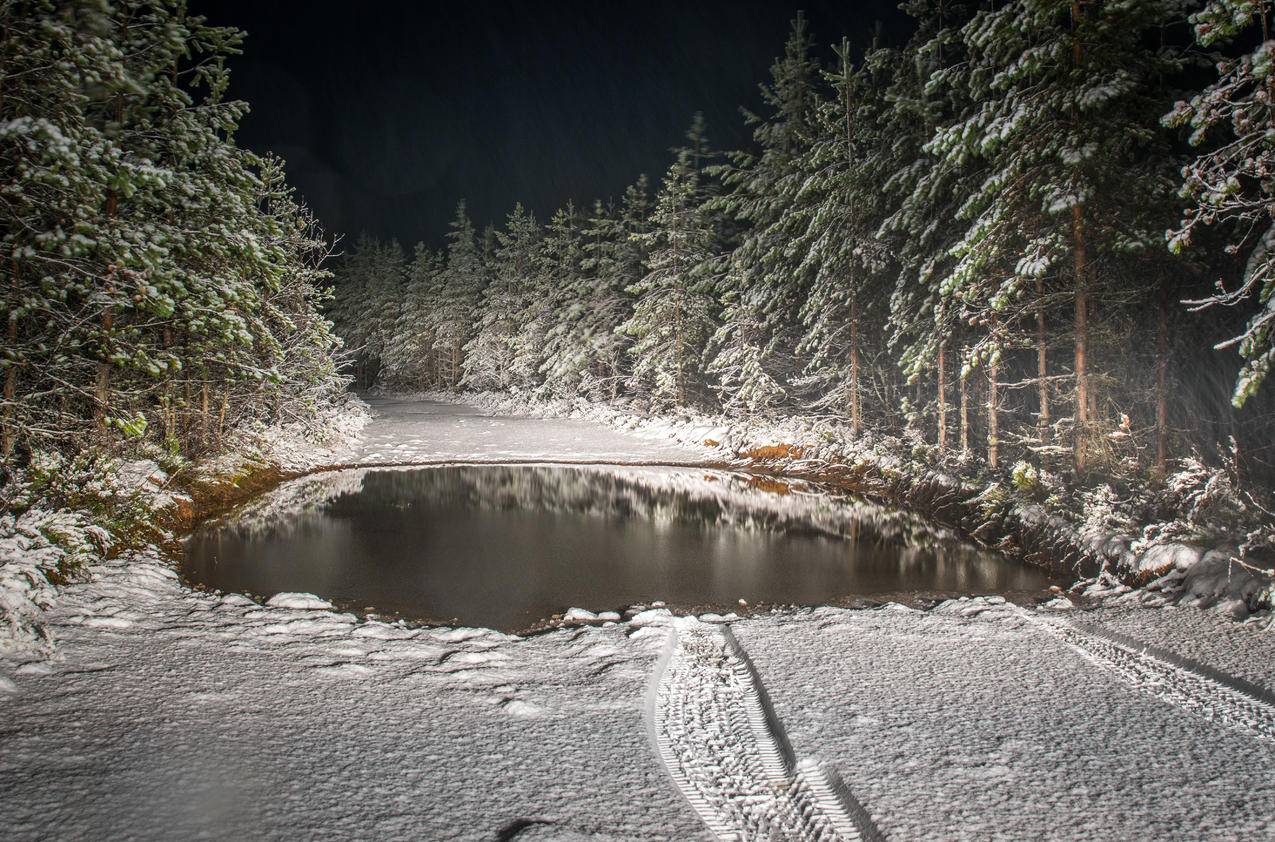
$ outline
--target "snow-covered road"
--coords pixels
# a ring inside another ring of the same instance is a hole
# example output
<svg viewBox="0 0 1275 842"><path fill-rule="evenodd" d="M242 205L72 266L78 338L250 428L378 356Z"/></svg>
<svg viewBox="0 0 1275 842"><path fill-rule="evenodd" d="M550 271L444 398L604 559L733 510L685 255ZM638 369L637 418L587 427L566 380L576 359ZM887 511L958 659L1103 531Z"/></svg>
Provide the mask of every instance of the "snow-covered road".
<svg viewBox="0 0 1275 842"><path fill-rule="evenodd" d="M99 568L93 582L66 587L51 618L61 653L55 662L0 662L0 838L97 838L690 839L795 827L830 838L951 839L1264 839L1275 817L1275 720L1261 688L1275 686L1275 636L1258 623L1240 625L1198 610L1110 606L1089 612L1029 612L993 599L954 601L932 611L823 609L754 617L721 626L674 619L656 608L620 624L557 631L525 639L474 629L411 629L315 610L192 592L156 557ZM534 459L694 462L703 455L665 442L632 437L582 422L495 418L447 404L385 401L350 462Z"/></svg>

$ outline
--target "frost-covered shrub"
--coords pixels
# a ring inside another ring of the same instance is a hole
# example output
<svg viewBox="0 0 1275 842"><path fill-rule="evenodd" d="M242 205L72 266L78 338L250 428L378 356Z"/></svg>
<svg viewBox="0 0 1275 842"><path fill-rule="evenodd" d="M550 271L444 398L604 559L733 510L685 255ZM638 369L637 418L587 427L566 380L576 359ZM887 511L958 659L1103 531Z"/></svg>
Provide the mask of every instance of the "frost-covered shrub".
<svg viewBox="0 0 1275 842"><path fill-rule="evenodd" d="M1128 534L1136 531L1136 526L1129 510L1127 503L1118 496L1110 484L1104 484L1092 488L1083 490L1079 493L1081 529L1082 534L1091 535Z"/></svg>
<svg viewBox="0 0 1275 842"><path fill-rule="evenodd" d="M0 509L22 516L34 511L64 512L86 521L97 534L95 540L100 553L145 544L157 534L156 511L148 492L155 490L147 481L153 476L168 478L156 463L148 461L122 463L114 457L87 453L68 456L56 451L38 451L33 453L26 471L17 473L0 492ZM59 540L60 533L43 531L52 543L63 547L68 552L60 568L64 574L72 574L90 555L81 551L77 537L67 542Z"/></svg>
<svg viewBox="0 0 1275 842"><path fill-rule="evenodd" d="M1038 469L1034 466L1020 459L1013 466L1011 470L1011 481L1015 489L1020 493L1035 497L1040 488L1040 479Z"/></svg>
<svg viewBox="0 0 1275 842"><path fill-rule="evenodd" d="M1226 468L1207 465L1198 457L1183 459L1181 468L1166 479L1166 490L1173 508L1182 514L1186 522L1199 529L1223 529L1237 525L1248 519L1252 509L1245 493L1239 488L1232 471Z"/></svg>
<svg viewBox="0 0 1275 842"><path fill-rule="evenodd" d="M372 418L365 403L351 395L315 407L308 413L285 423L267 424L260 422L248 426L226 441L226 453L214 459L203 461L199 472L209 478L243 471L246 464L259 467L263 464L272 464L286 470L302 470L312 467L326 455L339 450L348 444Z"/></svg>
<svg viewBox="0 0 1275 842"><path fill-rule="evenodd" d="M985 518L991 518L997 515L1009 503L1010 497L1009 491L1003 486L998 483L993 482L987 484L978 495L968 502L977 505Z"/></svg>
<svg viewBox="0 0 1275 842"><path fill-rule="evenodd" d="M1058 475L1041 466L1019 459L1010 469L1010 482L1017 494L1023 498L1045 503L1049 507L1056 510L1064 507L1067 488Z"/></svg>
<svg viewBox="0 0 1275 842"><path fill-rule="evenodd" d="M1235 545L1235 559L1246 564L1260 563L1264 567L1270 567L1275 554L1275 507L1261 500L1257 494L1242 487L1233 464L1220 467L1208 465L1196 456L1182 461L1180 469L1166 479L1166 506L1176 517L1144 529L1144 536L1153 540L1224 541Z"/></svg>

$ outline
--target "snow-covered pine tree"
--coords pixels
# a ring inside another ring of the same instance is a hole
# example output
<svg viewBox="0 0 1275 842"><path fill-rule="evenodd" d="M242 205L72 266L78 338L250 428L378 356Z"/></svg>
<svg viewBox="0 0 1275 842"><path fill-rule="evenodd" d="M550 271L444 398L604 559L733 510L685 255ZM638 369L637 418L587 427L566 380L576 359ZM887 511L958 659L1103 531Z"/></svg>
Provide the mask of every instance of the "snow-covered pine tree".
<svg viewBox="0 0 1275 842"><path fill-rule="evenodd" d="M542 385L541 366L545 357L544 353L549 330L556 324L555 299L555 285L558 272L557 262L551 255L557 248L557 244L547 242L548 231L546 226L541 228L532 252L530 266L524 285L523 308L519 317L518 333L514 341L514 353L512 363L512 379L518 389L529 391L537 389ZM562 211L557 214L561 223Z"/></svg>
<svg viewBox="0 0 1275 842"><path fill-rule="evenodd" d="M546 295L544 302L547 309L536 321L544 326L539 369L540 395L547 397L575 397L580 393L581 378L588 365L583 322L590 288L581 265L585 255L583 236L584 220L572 201L555 212L546 226L539 257L540 284Z"/></svg>
<svg viewBox="0 0 1275 842"><path fill-rule="evenodd" d="M725 305L726 313L716 332L721 341L720 347L710 338L702 364L711 387L724 407L731 411L753 413L775 406L787 397L786 391L770 374L762 364L770 339L763 325L762 306L735 306L744 299L752 300L762 291L747 289L743 280L745 262L734 262L734 251L739 245L740 234L756 227L753 220L735 216L731 199L722 199L724 186L718 178L733 171L721 163L722 155L711 145L702 113L696 112L685 135L685 144L671 150L675 156L684 157L698 177L695 194L705 221L714 232L712 255L698 271L720 305ZM741 163L748 155L740 151L731 157Z"/></svg>
<svg viewBox="0 0 1275 842"><path fill-rule="evenodd" d="M719 211L748 227L722 271L720 294L724 309L721 324L710 342L708 372L715 377L723 403L734 411L757 412L787 400L787 379L799 371L794 352L800 337L799 311L811 279L798 271L802 259L791 251L784 219L803 183L796 161L814 133L818 63L810 56L812 41L804 16L799 14L792 25L783 56L772 65L770 84L762 86L762 97L770 112L766 117L744 112L760 151L728 153L728 163L709 170L723 181L725 193L709 203L709 210Z"/></svg>
<svg viewBox="0 0 1275 842"><path fill-rule="evenodd" d="M77 434L81 428L69 403L53 402L59 383L66 383L66 391L84 393L93 363L90 339L73 330L77 322L98 322L102 308L89 305L99 268L92 252L103 235L100 210L105 206L108 162L120 152L85 116L88 93L82 87L81 78L103 79L102 84L123 85L124 71L115 46L110 21L101 13L84 22L65 16L46 16L40 3L6 4L0 11L5 36L0 46L4 86L0 96L0 175L4 200L0 205L4 282L0 292L7 329L3 352L3 455L10 455L26 431L47 430L36 445Z"/></svg>
<svg viewBox="0 0 1275 842"><path fill-rule="evenodd" d="M1213 295L1190 302L1196 308L1240 305L1256 298L1257 310L1241 333L1217 345L1218 349L1236 347L1244 361L1231 400L1238 409L1257 392L1275 363L1275 174L1275 46L1271 31L1271 3L1267 0L1210 0L1191 17L1198 43L1206 47L1234 44L1257 35L1260 42L1243 54L1217 60L1218 79L1188 101L1179 101L1165 119L1170 126L1191 126L1191 144L1198 146L1221 135L1214 144L1183 169L1183 194L1193 203L1170 235L1169 248L1179 253L1204 226L1220 225L1233 234L1227 251L1245 257L1243 273L1235 285L1219 283Z"/></svg>
<svg viewBox="0 0 1275 842"><path fill-rule="evenodd" d="M626 289L641 275L625 275L621 248L626 245L625 221L620 208L596 201L582 233L583 256L581 265L585 298L577 329L583 352L578 358L581 369L577 374L582 394L595 400L616 394L627 349L626 337L614 330L631 315L632 299Z"/></svg>
<svg viewBox="0 0 1275 842"><path fill-rule="evenodd" d="M505 229L496 232L497 245L490 270L491 281L483 292L474 336L465 348L463 384L468 388L478 390L490 389L507 391L516 385L527 386L516 378L517 361L520 355L519 341L530 300L530 286L541 237L540 227L531 213L518 203L507 219Z"/></svg>
<svg viewBox="0 0 1275 842"><path fill-rule="evenodd" d="M547 282L549 314L541 366L542 394L563 397L616 397L629 368L627 352L632 339L616 329L630 318L635 303L628 289L643 276L644 245L638 236L647 231L650 208L646 176L627 188L619 207L596 200L591 216L582 220L571 205L556 215L548 227L540 262Z"/></svg>
<svg viewBox="0 0 1275 842"><path fill-rule="evenodd" d="M268 328L262 324L263 304L279 287L289 261L284 245L292 222L261 212L272 204L292 217L281 163L250 155L225 141L246 111L246 104L222 100L228 81L224 58L236 51L242 35L234 30L208 27L178 4L115 5L120 36L136 89L115 92L114 101L105 103L105 124L129 151L124 168L145 174L132 189L107 198L107 223L118 225L118 246L108 263L143 275L129 307L111 309L112 368L118 385L133 387L138 372L157 377L158 360L177 351L184 383L194 393L193 425L201 446L217 447L234 411L272 375L262 352L270 346ZM160 403L172 405L171 383L165 383ZM182 66L192 47L206 58ZM201 85L208 91L199 103L192 94Z"/></svg>
<svg viewBox="0 0 1275 842"><path fill-rule="evenodd" d="M281 272L260 289L260 300L252 329L254 341L250 356L243 360L252 376L235 378L238 386L224 405L230 414L222 420L229 428L241 428L262 420L270 424L312 418L336 400L348 383L336 373L341 360L340 341L320 309L331 298L331 273L325 266L333 248L310 211L297 201L285 180L283 162L273 158L262 161L260 206L271 222L261 244L277 255Z"/></svg>
<svg viewBox="0 0 1275 842"><path fill-rule="evenodd" d="M407 277L407 267L401 246L395 241L385 242L364 233L343 260L330 313L355 362L355 381L361 388L368 388L381 380L387 352L398 340L398 331L401 309L404 305L404 287Z"/></svg>
<svg viewBox="0 0 1275 842"><path fill-rule="evenodd" d="M279 165L237 148L230 139L247 106L224 98L228 81L225 59L237 49L241 34L189 14L184 5L150 0L122 0L113 4L13 2L0 6L0 25L6 34L0 57L5 83L0 108L4 144L4 247L9 258L3 305L13 340L6 356L3 447L10 452L25 429L28 448L74 443L89 418L100 432L136 437L158 429L175 449L214 446L227 422L277 415L284 392L269 386L289 376L330 376L324 363L306 374L291 366L321 358L329 338L300 310L283 319L282 301L303 308L314 306L313 221L288 197Z"/></svg>
<svg viewBox="0 0 1275 842"><path fill-rule="evenodd" d="M642 174L635 183L626 188L619 207L617 224L612 233L614 240L610 247L602 245L598 248L607 255L605 262L600 259L595 269L598 278L595 321L593 333L593 353L598 370L597 383L608 397L616 398L631 371L629 350L632 339L618 328L632 316L635 300L628 289L643 277L648 257L646 235L650 229L650 219L653 208L648 179Z"/></svg>
<svg viewBox="0 0 1275 842"><path fill-rule="evenodd" d="M633 314L619 329L635 339L630 351L634 361L631 383L636 390L647 395L655 407L686 406L701 388L698 365L713 324L713 306L703 274L714 236L697 196L698 176L685 153L668 170L657 198L649 232L637 236L649 248L648 273L628 290L636 297Z"/></svg>
<svg viewBox="0 0 1275 842"><path fill-rule="evenodd" d="M949 406L958 405L967 385L962 378L953 383L959 393L949 404L949 376L959 355L961 322L951 302L942 296L937 280L950 262L950 248L961 237L955 214L979 175L969 162L931 155L925 148L936 127L949 122L966 107L965 88L959 71L964 55L959 29L969 17L961 4L942 0L914 0L901 7L916 20L916 31L902 50L870 50L864 61L892 79L885 97L891 106L883 115L882 134L892 139L879 163L885 200L893 210L879 226L878 237L888 243L899 267L890 301L887 347L899 354L898 364L904 377L914 385L932 377L936 444L942 453L955 436L958 418L949 417ZM961 426L962 440L968 441L967 429Z"/></svg>
<svg viewBox="0 0 1275 842"><path fill-rule="evenodd" d="M886 210L880 183L880 150L890 149L891 137L882 136L885 82L868 69L854 69L849 43L845 39L836 49L838 69L826 74L833 87L833 96L820 104L816 135L799 162L804 175L802 186L784 220L792 234L788 250L800 259L798 273L814 278L799 314L805 331L796 350L806 362L801 383L813 394L814 406L848 416L853 431L858 434L863 424L862 398L865 376L879 381L893 373L885 370L866 371L866 350L877 350L876 361L883 359L885 310L888 255L875 233Z"/></svg>
<svg viewBox="0 0 1275 842"><path fill-rule="evenodd" d="M396 329L404 301L403 291L407 278L407 261L402 247L397 240L392 239L387 242L378 242L371 258L370 273L362 306L368 324L367 337L367 353L376 361L379 381L387 351L395 340Z"/></svg>
<svg viewBox="0 0 1275 842"><path fill-rule="evenodd" d="M329 303L327 312L344 343L346 351L352 358L354 383L359 389L370 385L368 365L367 339L372 324L363 305L372 276L372 259L376 243L371 236L365 233L359 236L353 245L339 259L332 299Z"/></svg>
<svg viewBox="0 0 1275 842"><path fill-rule="evenodd" d="M1094 305L1110 296L1113 286L1112 260L1132 250L1148 248L1158 235L1136 225L1152 216L1135 210L1173 201L1154 150L1156 132L1152 116L1161 105L1161 78L1180 69L1179 54L1160 45L1158 31L1182 12L1180 0L1147 0L1118 4L1084 4L1067 0L1019 0L977 13L961 32L969 60L964 75L972 105L961 120L939 130L929 148L950 159L981 158L988 175L959 213L969 226L953 252L958 261L939 285L944 295L959 300L965 318L981 329L974 356L989 374L988 453L991 464L997 456L1001 381L998 372L1004 352L1033 346L1023 331L1034 330L1038 314L1055 312L1065 304L1072 312L1073 356L1074 455L1077 469L1085 469L1091 441L1100 436L1092 352Z"/></svg>
<svg viewBox="0 0 1275 842"><path fill-rule="evenodd" d="M435 350L438 327L439 307L445 263L442 255L419 243L414 247L412 260L406 267L400 302L392 329L383 347L379 382L392 388L411 390L435 388L441 386Z"/></svg>
<svg viewBox="0 0 1275 842"><path fill-rule="evenodd" d="M465 203L462 199L458 204L456 214L449 227L446 266L443 272L435 319L437 325L434 348L442 385L454 390L460 383L463 363L462 352L472 335L477 307L486 284L486 271L474 227L467 213Z"/></svg>

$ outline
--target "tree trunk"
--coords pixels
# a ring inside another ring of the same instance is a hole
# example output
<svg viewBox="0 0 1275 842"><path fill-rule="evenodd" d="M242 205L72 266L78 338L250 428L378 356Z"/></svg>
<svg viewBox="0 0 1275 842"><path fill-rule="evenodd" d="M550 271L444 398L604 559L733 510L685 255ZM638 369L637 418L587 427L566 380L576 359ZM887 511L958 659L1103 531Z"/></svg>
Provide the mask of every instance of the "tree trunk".
<svg viewBox="0 0 1275 842"><path fill-rule="evenodd" d="M1037 277L1036 282L1037 303L1036 312L1036 330L1038 390L1038 422L1040 430L1040 441L1048 441L1050 429L1050 411L1048 390L1047 343L1044 304L1044 288L1043 279Z"/></svg>
<svg viewBox="0 0 1275 842"><path fill-rule="evenodd" d="M988 383L987 406L987 456L988 466L993 469L997 469L999 460L998 415L999 410L998 403L999 392L998 387L998 364L993 356L988 368L987 377Z"/></svg>
<svg viewBox="0 0 1275 842"><path fill-rule="evenodd" d="M111 364L109 360L110 346L110 334L113 328L114 320L113 308L109 304L101 314L100 325L102 336L99 352L103 358L98 361L94 397L94 420L99 433L105 433L107 412L110 400ZM107 288L108 295L113 293L113 285Z"/></svg>
<svg viewBox="0 0 1275 842"><path fill-rule="evenodd" d="M1156 399L1156 444L1155 469L1162 475L1166 473L1168 453L1167 392L1168 348L1168 286L1162 283L1158 306L1157 333L1157 356L1155 385Z"/></svg>
<svg viewBox="0 0 1275 842"><path fill-rule="evenodd" d="M680 296L674 301L674 326L676 369L676 383L677 401L679 406L685 405L684 381L682 345L681 312Z"/></svg>
<svg viewBox="0 0 1275 842"><path fill-rule="evenodd" d="M95 400L94 419L99 432L105 432L107 410L109 405L111 372L109 359L110 347L110 334L114 325L114 315L112 306L109 301L102 314L100 325L102 333L101 353L103 358L98 362L95 389ZM114 220L118 213L118 194L113 188L107 191L105 213L108 221ZM123 97L117 93L115 100L115 121L122 128L123 118ZM106 292L108 297L113 295L115 267L113 265L109 272ZM127 26L123 31L127 34Z"/></svg>
<svg viewBox="0 0 1275 842"><path fill-rule="evenodd" d="M938 347L937 360L937 400L938 412L937 445L941 456L946 450L947 427L946 422L945 377L945 344L941 342Z"/></svg>
<svg viewBox="0 0 1275 842"><path fill-rule="evenodd" d="M853 432L857 436L861 431L861 416L859 379L860 375L859 352L858 344L859 312L857 296L852 296L851 303L850 335L851 401L851 424Z"/></svg>
<svg viewBox="0 0 1275 842"><path fill-rule="evenodd" d="M171 441L175 434L174 400L172 380L169 376L165 381L161 408L162 428L166 443ZM162 335L162 346L165 350L169 349L172 343L172 328L165 325Z"/></svg>
<svg viewBox="0 0 1275 842"><path fill-rule="evenodd" d="M10 260L12 300L10 300L6 335L9 352L14 355L6 369L3 386L4 414L2 428L0 435L0 454L7 457L15 448L17 433L14 408L19 360L17 356L18 321L17 308L20 296L19 268L16 258Z"/></svg>
<svg viewBox="0 0 1275 842"><path fill-rule="evenodd" d="M1077 471L1084 471L1086 466L1086 438L1088 434L1090 399L1088 391L1088 375L1087 370L1088 358L1088 298L1086 276L1086 260L1082 211L1078 206L1073 209L1073 228L1075 279L1074 372L1075 380L1075 425L1074 458Z"/></svg>
<svg viewBox="0 0 1275 842"><path fill-rule="evenodd" d="M206 378L201 386L201 446L206 448L208 446L210 437L210 412L209 387Z"/></svg>
<svg viewBox="0 0 1275 842"><path fill-rule="evenodd" d="M16 393L18 359L17 352L18 319L16 310L20 293L18 264L15 257L10 263L12 296L9 307L8 321L6 333L8 349L15 355L6 369L3 388L4 409L0 432L0 456L7 457L14 449L16 442L15 414L13 404ZM2 117L5 98L4 77L0 75L0 117ZM6 22L0 44L8 45L10 29ZM7 59L7 50L3 54Z"/></svg>
<svg viewBox="0 0 1275 842"><path fill-rule="evenodd" d="M1086 467L1086 439L1088 434L1090 399L1088 391L1088 314L1087 263L1083 208L1079 203L1072 207L1072 230L1074 261L1075 303L1074 356L1075 398L1075 433L1073 446L1076 471L1084 471ZM1075 66L1080 67L1084 61L1080 38L1077 33L1073 39L1073 58ZM1078 27L1082 14L1081 0L1073 0L1071 10L1073 28Z"/></svg>
<svg viewBox="0 0 1275 842"><path fill-rule="evenodd" d="M960 449L962 457L967 457L969 453L968 377L966 370L969 357L969 350L967 346L963 351L962 358L962 369L959 379L960 442Z"/></svg>
<svg viewBox="0 0 1275 842"><path fill-rule="evenodd" d="M184 449L189 445L191 434L191 414L193 405L191 383L190 379L183 379L183 398L181 420L180 428L183 441L183 452L189 452Z"/></svg>
<svg viewBox="0 0 1275 842"><path fill-rule="evenodd" d="M851 427L856 436L862 431L859 376L859 350L858 346L859 316L858 296L854 289L853 277L851 278L850 351L851 383ZM843 38L841 50L842 70L843 105L845 116L845 150L847 167L853 166L854 157L851 86L852 78L848 40Z"/></svg>
<svg viewBox="0 0 1275 842"><path fill-rule="evenodd" d="M1098 410L1099 402L1099 384L1092 375L1087 374L1086 396L1088 401L1087 420L1091 429L1098 430L1100 423L1100 419ZM1087 323L1092 321L1093 307L1091 306ZM1088 300L1092 306L1093 301L1091 295ZM1087 364L1087 369L1092 369L1092 366Z"/></svg>
<svg viewBox="0 0 1275 842"><path fill-rule="evenodd" d="M220 449L224 436L225 425L229 401L229 391L222 393L218 415L215 443L216 447Z"/></svg>
<svg viewBox="0 0 1275 842"><path fill-rule="evenodd" d="M676 273L676 282L673 287L674 299L673 330L674 328L677 402L680 407L685 405L684 373L683 364L683 342L681 317L683 277L677 238L675 235L671 242L672 248L673 268Z"/></svg>

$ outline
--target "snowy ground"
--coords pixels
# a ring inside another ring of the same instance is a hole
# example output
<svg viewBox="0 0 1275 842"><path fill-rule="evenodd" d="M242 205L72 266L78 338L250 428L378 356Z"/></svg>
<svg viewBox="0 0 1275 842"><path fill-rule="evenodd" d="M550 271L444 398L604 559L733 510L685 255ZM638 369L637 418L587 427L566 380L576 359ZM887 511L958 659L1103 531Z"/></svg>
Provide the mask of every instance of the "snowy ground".
<svg viewBox="0 0 1275 842"><path fill-rule="evenodd" d="M1275 638L1259 623L1240 624L1194 609L1109 606L1093 611L1028 611L993 600L956 601L931 611L817 609L721 623L675 620L656 608L607 627L580 627L522 639L481 630L415 629L364 621L292 599L268 605L187 591L157 558L97 568L93 582L64 588L49 619L60 647L55 661L0 661L0 837L18 839L142 838L689 839L735 834L748 838L1025 839L1262 838L1275 816L1275 708L1262 688L1275 686ZM382 401L361 446L341 462L556 459L695 462L703 453L578 422L498 418L447 405Z"/></svg>
<svg viewBox="0 0 1275 842"><path fill-rule="evenodd" d="M503 415L466 405L382 397L367 399L377 417L375 423L366 428L357 448L347 455L337 455L337 460L353 464L409 464L460 460L480 462L554 461L623 463L628 464L694 464L720 460L720 456L705 448L693 448L681 445L661 433L623 433L591 421Z"/></svg>

